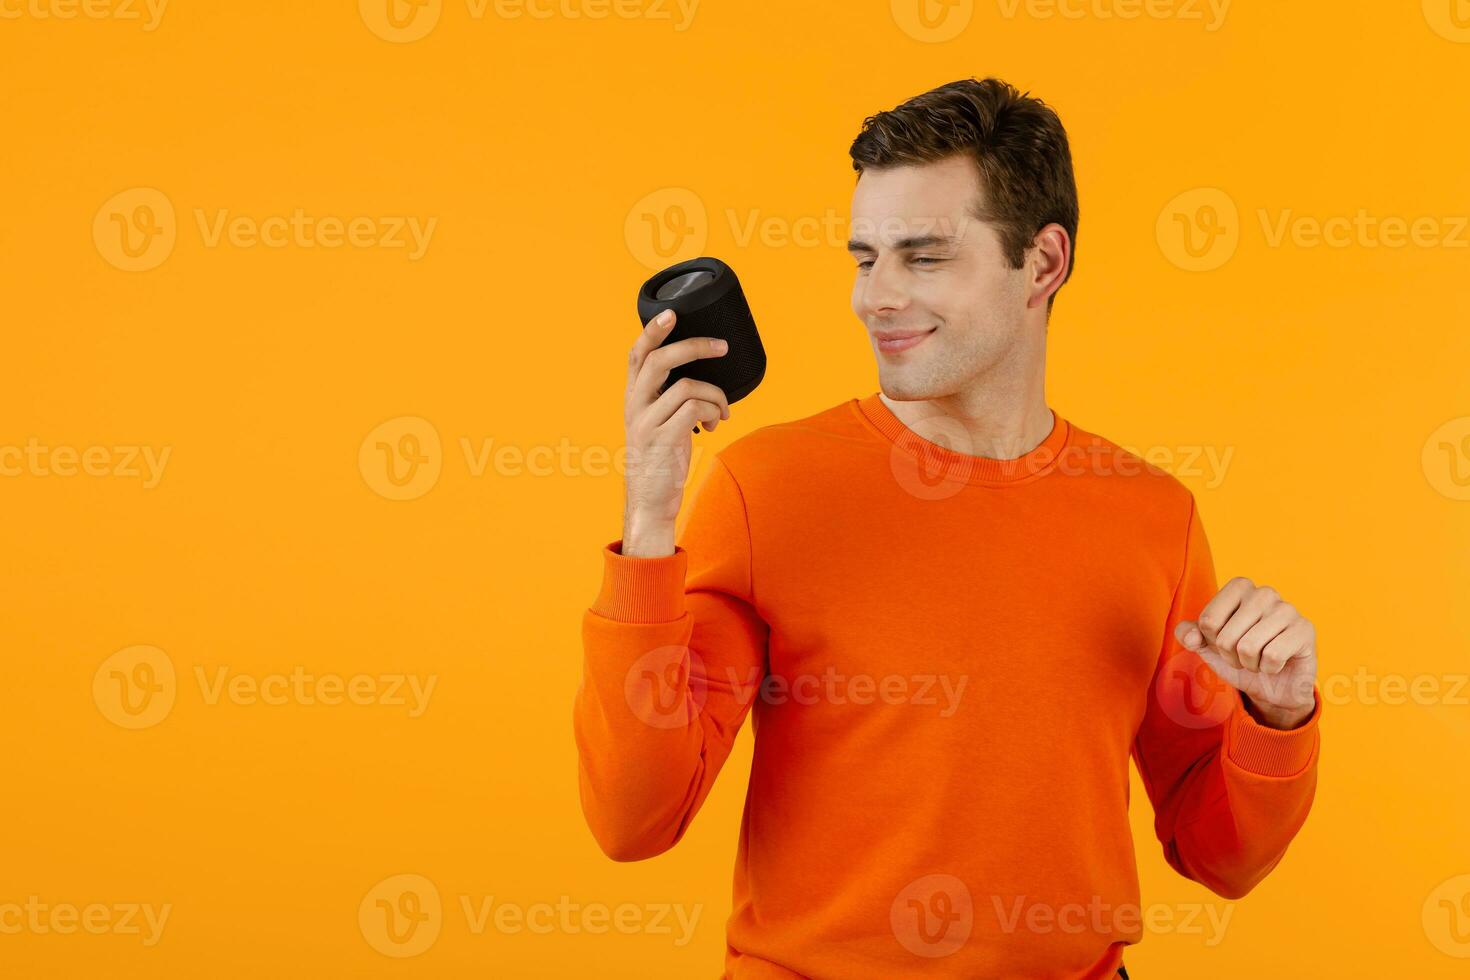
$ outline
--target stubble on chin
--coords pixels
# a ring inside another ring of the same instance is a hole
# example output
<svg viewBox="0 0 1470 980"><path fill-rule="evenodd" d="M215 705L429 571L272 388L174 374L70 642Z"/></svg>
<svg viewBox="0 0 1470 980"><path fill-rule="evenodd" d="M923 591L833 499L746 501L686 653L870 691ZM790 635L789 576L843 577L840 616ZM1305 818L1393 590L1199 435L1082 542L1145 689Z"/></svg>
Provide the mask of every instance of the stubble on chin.
<svg viewBox="0 0 1470 980"><path fill-rule="evenodd" d="M915 359L903 364L880 365L879 373L880 387L888 398L895 401L909 401L930 400L951 394L955 379L946 376L944 368L944 352L936 346L935 350L927 351L923 360ZM927 342L925 346L934 345L938 337Z"/></svg>

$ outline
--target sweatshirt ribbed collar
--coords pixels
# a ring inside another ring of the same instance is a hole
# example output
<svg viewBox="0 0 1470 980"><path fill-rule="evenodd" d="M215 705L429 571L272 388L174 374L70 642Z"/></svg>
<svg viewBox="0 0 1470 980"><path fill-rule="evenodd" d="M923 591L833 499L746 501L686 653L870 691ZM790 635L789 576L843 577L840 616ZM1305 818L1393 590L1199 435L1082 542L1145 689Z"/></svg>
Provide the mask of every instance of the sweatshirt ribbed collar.
<svg viewBox="0 0 1470 980"><path fill-rule="evenodd" d="M1070 435L1071 424L1052 409L1053 427L1041 443L1020 457L1003 460L963 452L967 439L966 432L958 423L941 418L923 421L917 431L909 429L882 400L878 391L867 396L853 399L852 404L862 418L898 451L929 472L941 474L944 481L958 481L975 485L1006 486L1030 482L1055 468Z"/></svg>

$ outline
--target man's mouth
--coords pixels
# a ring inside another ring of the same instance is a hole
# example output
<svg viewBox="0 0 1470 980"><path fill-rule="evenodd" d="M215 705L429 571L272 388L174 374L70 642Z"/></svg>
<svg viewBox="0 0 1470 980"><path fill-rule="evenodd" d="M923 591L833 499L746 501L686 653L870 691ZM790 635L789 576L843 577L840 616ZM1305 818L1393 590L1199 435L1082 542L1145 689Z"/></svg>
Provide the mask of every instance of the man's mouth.
<svg viewBox="0 0 1470 980"><path fill-rule="evenodd" d="M898 353L912 348L923 342L937 327L921 330L874 331L872 335L880 353L891 354Z"/></svg>

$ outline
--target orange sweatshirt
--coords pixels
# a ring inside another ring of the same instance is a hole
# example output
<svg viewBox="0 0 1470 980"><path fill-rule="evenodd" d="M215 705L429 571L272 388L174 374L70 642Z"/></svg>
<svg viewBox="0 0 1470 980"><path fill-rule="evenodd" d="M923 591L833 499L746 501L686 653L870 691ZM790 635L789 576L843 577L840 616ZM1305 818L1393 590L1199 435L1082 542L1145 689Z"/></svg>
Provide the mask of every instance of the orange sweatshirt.
<svg viewBox="0 0 1470 980"><path fill-rule="evenodd" d="M1281 732L1254 722L1239 695L1171 636L1175 622L1196 617L1218 588L1208 543L1191 492L1169 474L1055 414L1052 433L1028 455L1007 462L952 451L911 431L872 393L799 420L755 429L721 450L687 506L673 556L623 557L620 539L602 547L602 588L583 618L584 674L573 705L582 809L598 844L616 861L647 859L676 845L706 798L747 713L755 740L727 930L726 978L1113 978L1126 946L1143 938L1138 886L1128 815L1130 755L1147 789L1165 859L1179 872L1229 899L1245 895L1277 864L1306 817L1314 794L1321 696L1304 726Z"/></svg>

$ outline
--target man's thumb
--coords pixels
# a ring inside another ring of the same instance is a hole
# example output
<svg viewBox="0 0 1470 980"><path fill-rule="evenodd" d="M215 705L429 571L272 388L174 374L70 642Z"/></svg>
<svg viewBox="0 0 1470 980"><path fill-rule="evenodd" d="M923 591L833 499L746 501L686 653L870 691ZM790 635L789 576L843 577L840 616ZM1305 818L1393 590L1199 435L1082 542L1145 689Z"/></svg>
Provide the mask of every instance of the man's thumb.
<svg viewBox="0 0 1470 980"><path fill-rule="evenodd" d="M1202 633L1195 621L1185 620L1177 623L1174 629L1174 637L1187 649L1198 652L1205 648L1206 644Z"/></svg>

